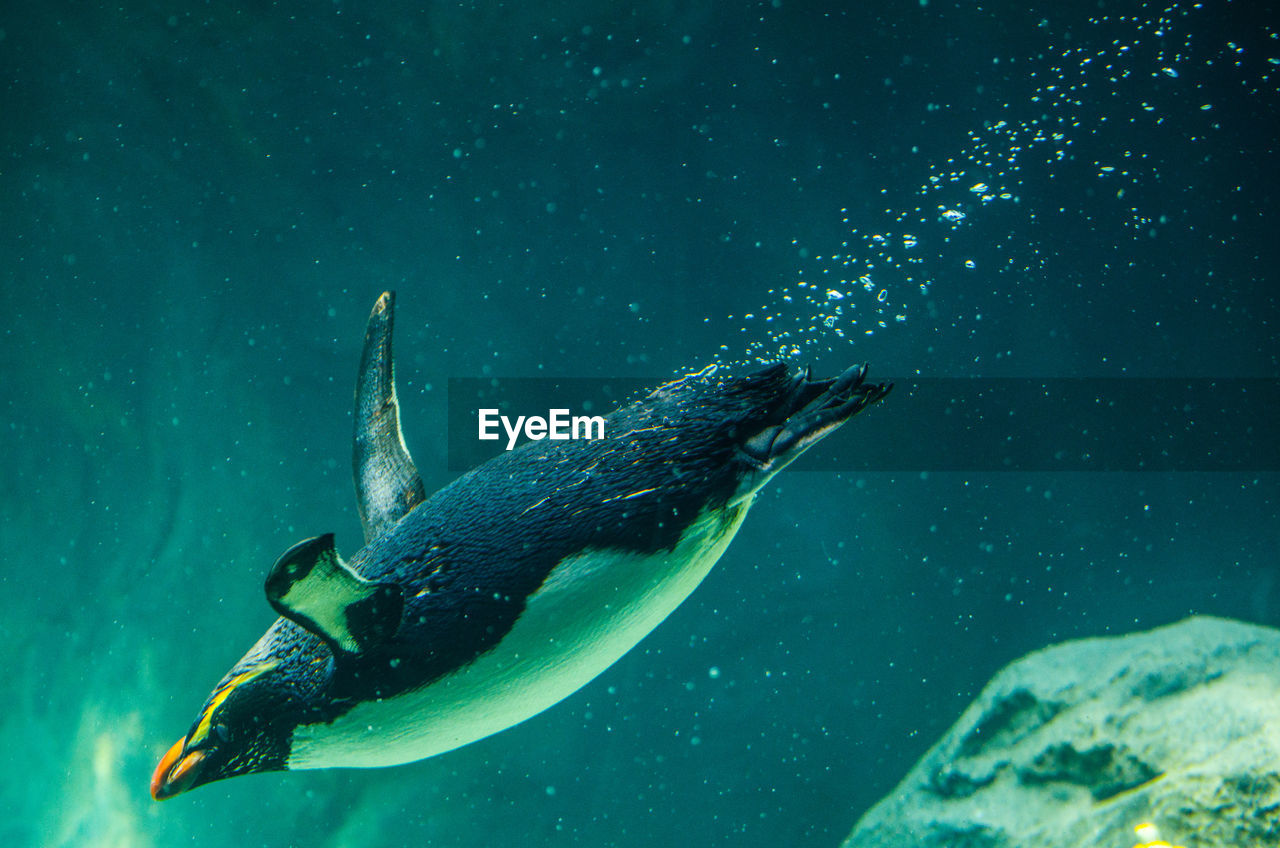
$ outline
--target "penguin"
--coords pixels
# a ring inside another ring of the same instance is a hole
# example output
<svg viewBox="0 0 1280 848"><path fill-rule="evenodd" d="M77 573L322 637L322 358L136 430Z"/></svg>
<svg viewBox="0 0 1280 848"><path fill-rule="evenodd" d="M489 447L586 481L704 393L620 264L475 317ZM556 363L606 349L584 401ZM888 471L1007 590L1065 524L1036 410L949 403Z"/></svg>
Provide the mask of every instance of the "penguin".
<svg viewBox="0 0 1280 848"><path fill-rule="evenodd" d="M402 437L392 355L394 293L384 292L370 314L356 388L353 468L365 545L344 561L331 533L302 541L280 556L265 579L266 600L280 617L219 682L187 731L162 757L150 782L151 796L160 801L213 781L251 773L337 767L384 767L431 757L499 732L547 709L591 681L650 633L696 588L729 545L760 489L795 458L889 392L892 383L865 383L865 365L821 381L780 362L745 376L718 376L708 369L674 380L607 416L604 438L529 442L489 460L428 497Z"/></svg>

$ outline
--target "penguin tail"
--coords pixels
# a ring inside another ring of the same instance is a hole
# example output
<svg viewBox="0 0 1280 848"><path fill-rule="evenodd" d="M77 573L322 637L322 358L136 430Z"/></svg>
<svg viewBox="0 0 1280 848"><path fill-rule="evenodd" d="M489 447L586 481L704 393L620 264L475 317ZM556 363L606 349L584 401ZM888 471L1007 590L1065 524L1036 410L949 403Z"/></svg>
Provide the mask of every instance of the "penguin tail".
<svg viewBox="0 0 1280 848"><path fill-rule="evenodd" d="M807 369L798 373L792 381L788 395L772 422L741 445L742 453L760 476L757 488L809 448L838 428L863 409L882 400L894 386L891 382L871 384L865 382L868 367L864 364L850 368L837 377L824 380L811 380Z"/></svg>

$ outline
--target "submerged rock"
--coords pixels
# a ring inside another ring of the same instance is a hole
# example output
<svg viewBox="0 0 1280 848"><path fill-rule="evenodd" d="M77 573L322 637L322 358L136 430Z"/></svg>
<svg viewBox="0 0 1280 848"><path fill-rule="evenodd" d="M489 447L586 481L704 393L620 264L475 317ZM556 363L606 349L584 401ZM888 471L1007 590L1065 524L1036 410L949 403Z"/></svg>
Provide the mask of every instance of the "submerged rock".
<svg viewBox="0 0 1280 848"><path fill-rule="evenodd" d="M1216 618L1198 617L1148 632L1068 642L1029 654L1000 671L945 736L919 761L898 787L860 818L843 848L1010 848L1181 846L1188 848L1248 848L1280 845L1280 630Z"/></svg>

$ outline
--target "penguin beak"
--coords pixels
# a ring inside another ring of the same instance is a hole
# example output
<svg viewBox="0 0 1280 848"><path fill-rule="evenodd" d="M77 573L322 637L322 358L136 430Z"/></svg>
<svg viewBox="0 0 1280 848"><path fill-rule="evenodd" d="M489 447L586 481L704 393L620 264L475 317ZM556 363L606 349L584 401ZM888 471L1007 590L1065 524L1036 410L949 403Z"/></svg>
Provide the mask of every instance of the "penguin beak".
<svg viewBox="0 0 1280 848"><path fill-rule="evenodd" d="M158 765L151 779L150 792L153 799L157 801L165 800L191 788L200 771L200 766L208 752L204 750L197 750L184 753L186 736L176 742L166 753Z"/></svg>

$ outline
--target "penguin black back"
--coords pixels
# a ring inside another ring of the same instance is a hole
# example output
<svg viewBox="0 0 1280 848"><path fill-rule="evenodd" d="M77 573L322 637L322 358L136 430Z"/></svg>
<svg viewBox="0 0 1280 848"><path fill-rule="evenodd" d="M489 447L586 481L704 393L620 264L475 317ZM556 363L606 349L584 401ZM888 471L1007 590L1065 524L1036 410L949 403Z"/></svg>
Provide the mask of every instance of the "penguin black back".
<svg viewBox="0 0 1280 848"><path fill-rule="evenodd" d="M558 563L584 550L607 550L651 556L673 552L690 524L707 512L733 518L730 502L741 493L744 479L760 472L762 459L750 452L752 438L779 426L827 392L835 381L813 381L780 363L747 376L714 378L702 375L677 380L606 417L605 440L531 441L498 456L437 492L353 559L352 567L371 580L396 582L417 599L399 640L383 645L388 662L378 665L378 694L392 694L445 674L496 645L520 616L527 598L533 595ZM860 378L837 405L845 419L885 395L888 385L862 385ZM438 646L425 655L402 651L402 644Z"/></svg>

